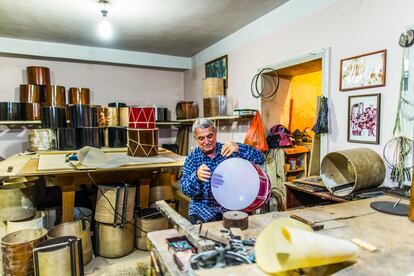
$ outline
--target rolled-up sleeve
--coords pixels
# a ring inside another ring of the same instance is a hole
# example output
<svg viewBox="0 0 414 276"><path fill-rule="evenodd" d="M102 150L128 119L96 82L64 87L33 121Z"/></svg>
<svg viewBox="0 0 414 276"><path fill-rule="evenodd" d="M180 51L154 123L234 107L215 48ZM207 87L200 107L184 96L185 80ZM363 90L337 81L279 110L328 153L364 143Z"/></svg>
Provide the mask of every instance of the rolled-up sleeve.
<svg viewBox="0 0 414 276"><path fill-rule="evenodd" d="M196 174L198 167L193 160L192 156L191 155L186 158L183 168L183 172L182 176L180 180L180 187L182 192L186 195L190 197L192 197L196 196L201 193L200 183L199 182Z"/></svg>
<svg viewBox="0 0 414 276"><path fill-rule="evenodd" d="M263 165L264 161L264 155L258 150L250 146L240 143L238 143L239 149L238 156L251 162L259 165Z"/></svg>

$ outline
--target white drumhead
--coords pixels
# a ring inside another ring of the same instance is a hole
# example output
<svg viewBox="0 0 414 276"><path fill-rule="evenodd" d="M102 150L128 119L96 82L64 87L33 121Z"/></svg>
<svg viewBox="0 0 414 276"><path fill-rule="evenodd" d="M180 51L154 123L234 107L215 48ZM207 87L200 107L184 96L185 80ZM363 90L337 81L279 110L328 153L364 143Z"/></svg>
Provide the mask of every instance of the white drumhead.
<svg viewBox="0 0 414 276"><path fill-rule="evenodd" d="M260 186L260 179L256 170L250 162L244 159L238 158L231 158L220 163L213 173L211 181L211 187L213 196L220 205L230 210L241 210L251 205L258 195Z"/></svg>

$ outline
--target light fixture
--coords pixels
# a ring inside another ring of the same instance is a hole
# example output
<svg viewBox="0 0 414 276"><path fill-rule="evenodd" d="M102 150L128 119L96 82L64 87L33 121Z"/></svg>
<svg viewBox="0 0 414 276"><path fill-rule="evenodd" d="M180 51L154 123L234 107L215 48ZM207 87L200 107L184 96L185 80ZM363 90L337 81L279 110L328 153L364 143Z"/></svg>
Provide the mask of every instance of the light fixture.
<svg viewBox="0 0 414 276"><path fill-rule="evenodd" d="M112 27L108 20L108 10L106 10L105 5L109 2L106 0L101 0L98 2L103 4L103 8L101 11L102 17L98 27L98 32L101 38L105 39L106 40L110 39L112 36L113 30L112 32Z"/></svg>

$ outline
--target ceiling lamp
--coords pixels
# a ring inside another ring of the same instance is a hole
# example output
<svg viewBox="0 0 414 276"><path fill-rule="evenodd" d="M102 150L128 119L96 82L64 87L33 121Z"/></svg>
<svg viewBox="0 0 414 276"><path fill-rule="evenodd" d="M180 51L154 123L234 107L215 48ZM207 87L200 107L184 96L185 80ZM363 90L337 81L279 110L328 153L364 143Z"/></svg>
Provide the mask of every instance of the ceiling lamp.
<svg viewBox="0 0 414 276"><path fill-rule="evenodd" d="M100 4L101 2L103 4L103 8L101 11L102 17L98 27L98 32L101 38L105 39L106 40L110 39L112 36L112 27L108 20L108 10L106 10L105 5L105 4L109 2L105 0L100 0Z"/></svg>

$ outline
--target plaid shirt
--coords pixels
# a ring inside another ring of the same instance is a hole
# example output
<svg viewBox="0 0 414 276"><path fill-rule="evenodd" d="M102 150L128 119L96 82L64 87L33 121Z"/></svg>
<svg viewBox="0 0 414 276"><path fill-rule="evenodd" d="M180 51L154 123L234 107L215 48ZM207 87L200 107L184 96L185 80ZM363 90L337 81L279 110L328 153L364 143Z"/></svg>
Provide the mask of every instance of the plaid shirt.
<svg viewBox="0 0 414 276"><path fill-rule="evenodd" d="M239 157L248 160L253 163L260 165L264 164L264 157L262 153L254 148L244 144L238 143L239 149L238 153L234 153L229 157L224 157L220 154L223 144L217 143L215 155L213 159L204 154L198 147L190 153L186 159L183 168L183 173L180 182L180 187L183 193L192 198L189 207L189 215L199 215L204 221L208 221L212 219L220 213L227 211L224 207L220 206L213 197L210 185L210 180L207 182L202 182L198 180L196 173L199 167L203 164L207 165L212 173L221 162L232 157Z"/></svg>

